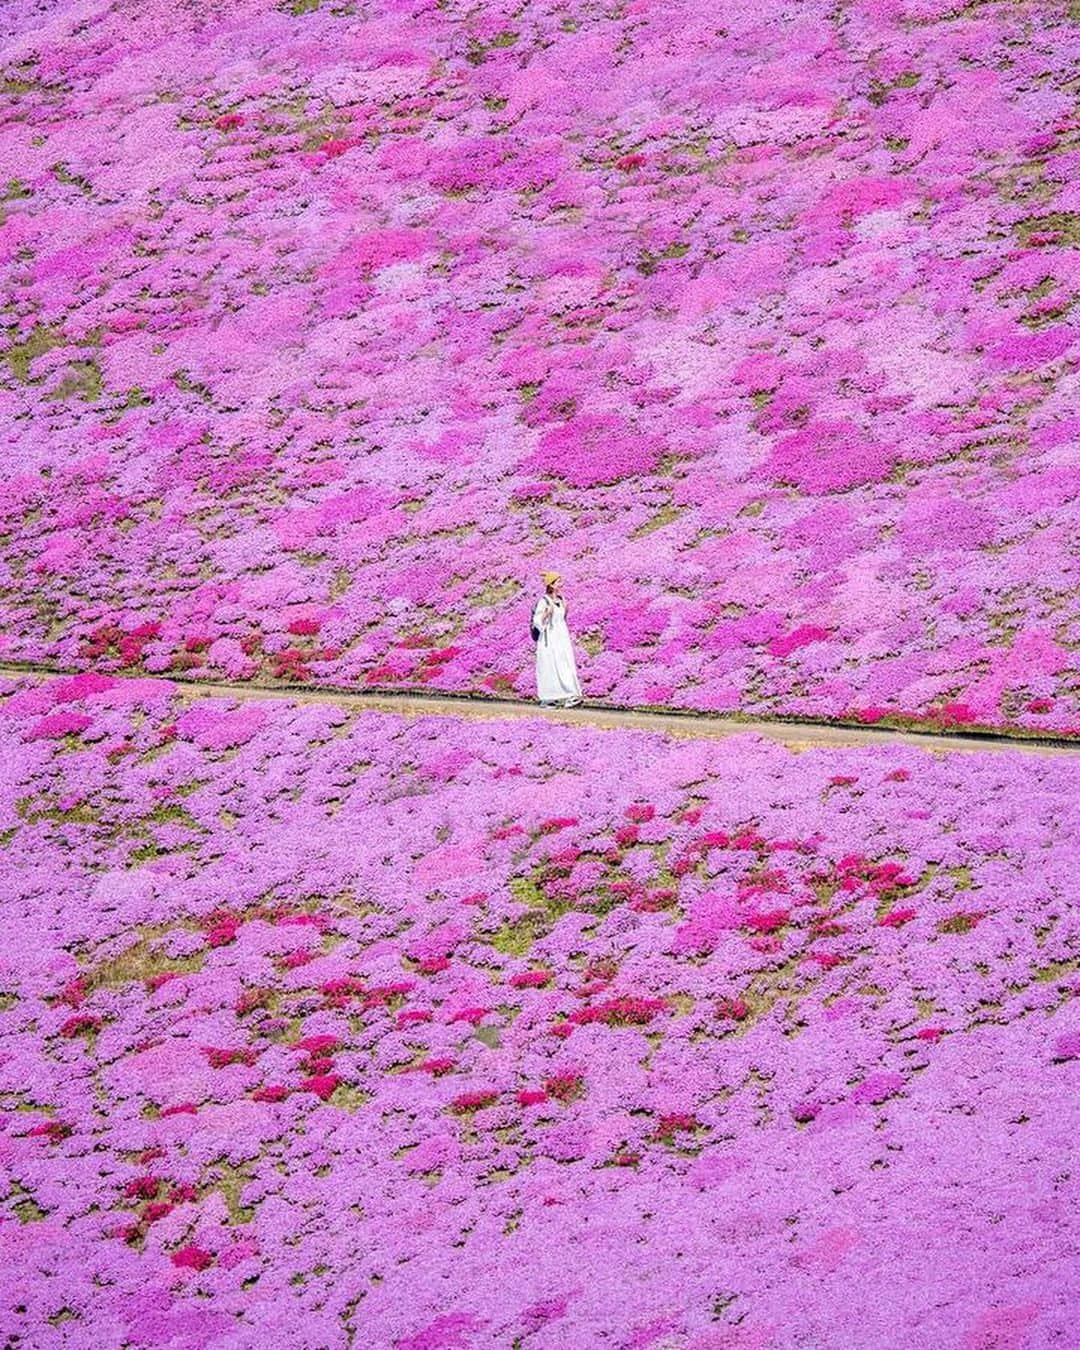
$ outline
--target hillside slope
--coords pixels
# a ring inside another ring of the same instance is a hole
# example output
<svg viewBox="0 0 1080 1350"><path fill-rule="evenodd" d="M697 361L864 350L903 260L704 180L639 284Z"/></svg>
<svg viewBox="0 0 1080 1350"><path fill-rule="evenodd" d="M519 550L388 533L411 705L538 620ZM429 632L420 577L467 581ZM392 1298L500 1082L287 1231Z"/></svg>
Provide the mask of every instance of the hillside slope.
<svg viewBox="0 0 1080 1350"><path fill-rule="evenodd" d="M0 609L4 658L370 685L527 692L529 599L541 564L564 571L589 694L621 703L1076 729L1078 504L1075 332L1080 159L1074 127L1076 34L1063 4L835 3L410 5L250 4L12 5L0 145L6 330L0 412L7 448L0 497Z"/></svg>

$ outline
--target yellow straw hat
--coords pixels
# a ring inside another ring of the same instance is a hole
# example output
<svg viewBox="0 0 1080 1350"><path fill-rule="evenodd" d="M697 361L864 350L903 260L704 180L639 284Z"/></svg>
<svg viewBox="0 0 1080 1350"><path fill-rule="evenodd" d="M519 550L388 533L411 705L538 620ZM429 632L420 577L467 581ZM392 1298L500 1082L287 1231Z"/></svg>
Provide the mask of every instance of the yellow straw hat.
<svg viewBox="0 0 1080 1350"><path fill-rule="evenodd" d="M541 574L541 578L546 586L553 585L561 579L560 574L553 571L546 571Z"/></svg>

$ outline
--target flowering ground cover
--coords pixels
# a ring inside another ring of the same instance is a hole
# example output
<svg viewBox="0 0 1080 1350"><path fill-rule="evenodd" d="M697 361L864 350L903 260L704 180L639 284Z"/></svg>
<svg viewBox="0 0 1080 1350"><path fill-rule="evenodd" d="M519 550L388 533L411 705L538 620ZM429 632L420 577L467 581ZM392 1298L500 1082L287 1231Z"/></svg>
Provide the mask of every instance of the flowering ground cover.
<svg viewBox="0 0 1080 1350"><path fill-rule="evenodd" d="M938 757L904 747L793 752L749 737L718 743L527 722L481 724L268 702L181 701L166 682L87 677L4 688L0 709L4 942L0 954L0 1099L6 1195L0 1231L0 1311L5 1339L41 1346L390 1346L413 1350L611 1346L679 1350L892 1346L1008 1350L1067 1344L1075 1318L1077 1067L1075 868L1078 816L1072 762L1011 751Z"/></svg>
<svg viewBox="0 0 1080 1350"><path fill-rule="evenodd" d="M3 480L0 486L0 616L4 657L76 665L495 693L529 688L528 595L541 562L566 573L587 694L627 704L1075 729L1077 496L1075 319L1080 162L1074 119L1076 38L1065 1L958 5L957 0L561 3L357 5L336 0L41 5L11 0L2 54Z"/></svg>

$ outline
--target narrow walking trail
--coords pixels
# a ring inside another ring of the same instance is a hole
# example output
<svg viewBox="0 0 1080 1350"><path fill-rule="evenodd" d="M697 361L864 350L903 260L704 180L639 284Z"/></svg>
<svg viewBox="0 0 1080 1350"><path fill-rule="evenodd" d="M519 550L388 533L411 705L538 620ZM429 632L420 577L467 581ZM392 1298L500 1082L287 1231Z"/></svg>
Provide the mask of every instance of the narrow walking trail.
<svg viewBox="0 0 1080 1350"><path fill-rule="evenodd" d="M443 693L357 691L333 686L292 686L254 682L232 683L160 676L160 683L172 686L183 699L223 698L247 701L275 699L293 703L324 703L407 716L442 716L488 720L542 718L573 726L649 731L672 737L719 739L746 734L759 735L793 749L901 744L937 752L981 752L1010 750L1039 755L1066 755L1080 751L1080 740L1013 733L912 731L886 727L864 727L814 720L753 718L734 714L643 710L585 702L576 708L544 707L530 701ZM41 679L78 675L85 671L0 662L0 678ZM156 678L143 675L109 672L116 678Z"/></svg>

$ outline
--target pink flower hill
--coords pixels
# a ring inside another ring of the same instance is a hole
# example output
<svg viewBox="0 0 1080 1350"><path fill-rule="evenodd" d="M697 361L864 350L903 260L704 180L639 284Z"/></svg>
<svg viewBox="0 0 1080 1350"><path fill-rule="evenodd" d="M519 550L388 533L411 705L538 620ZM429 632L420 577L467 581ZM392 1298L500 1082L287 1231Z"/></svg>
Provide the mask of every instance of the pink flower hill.
<svg viewBox="0 0 1080 1350"><path fill-rule="evenodd" d="M762 3L402 5L370 9L333 0L85 7L12 0L5 13L0 246L5 314L0 414L7 452L0 487L0 657L145 672L502 693L529 688L525 611L541 563L565 572L587 692L616 702L851 718L902 718L1075 731L1077 470L1075 315L1080 161L1071 128L1077 43L1064 0L959 7L947 0Z"/></svg>
<svg viewBox="0 0 1080 1350"><path fill-rule="evenodd" d="M1013 751L940 757L903 747L792 752L748 736L717 743L517 721L406 720L315 704L207 705L215 721L191 718L168 683L126 681L8 686L0 703L0 840L9 859L0 968L0 1131L8 1193L0 1234L0 1321L7 1339L47 1347L104 1344L495 1350L512 1345L743 1348L914 1346L1047 1348L1067 1344L1074 1324L1077 1208L1069 1177L1080 1103L1075 891L1079 823L1072 763ZM36 734L42 717L77 716L62 737Z"/></svg>

